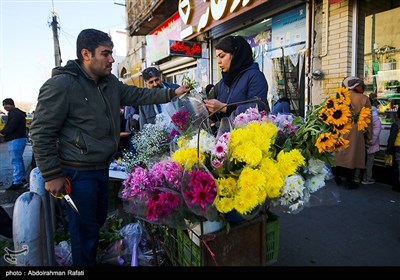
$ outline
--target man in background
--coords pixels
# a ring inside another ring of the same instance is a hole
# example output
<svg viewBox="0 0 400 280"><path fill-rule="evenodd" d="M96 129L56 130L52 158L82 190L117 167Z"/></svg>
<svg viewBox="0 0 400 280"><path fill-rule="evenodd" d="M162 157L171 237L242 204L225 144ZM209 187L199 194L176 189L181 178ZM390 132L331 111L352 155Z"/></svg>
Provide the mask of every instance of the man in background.
<svg viewBox="0 0 400 280"><path fill-rule="evenodd" d="M174 89L179 88L179 85L171 83L163 82L161 75L161 73L157 68L153 67L148 67L142 71L142 76L144 80L147 87L150 88L159 88ZM163 108L166 104L153 104L149 105L139 105L139 119L140 129L142 129L145 124L154 124L155 122L156 115L163 112Z"/></svg>
<svg viewBox="0 0 400 280"><path fill-rule="evenodd" d="M23 155L27 141L26 128L26 113L15 107L15 102L11 98L7 98L3 100L3 105L4 109L8 112L8 117L7 122L4 127L0 132L0 135L4 136L4 138L7 143L8 147L8 151L10 155L11 159L11 163L13 167L13 181L11 185L6 189L9 190L22 189L27 182L25 176L25 167L23 157Z"/></svg>

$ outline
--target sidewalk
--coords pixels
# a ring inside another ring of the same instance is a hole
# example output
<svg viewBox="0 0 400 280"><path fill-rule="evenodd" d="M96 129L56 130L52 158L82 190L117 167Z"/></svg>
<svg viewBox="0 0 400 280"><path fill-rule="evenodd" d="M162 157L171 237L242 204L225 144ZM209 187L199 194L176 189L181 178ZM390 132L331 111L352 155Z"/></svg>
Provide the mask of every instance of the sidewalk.
<svg viewBox="0 0 400 280"><path fill-rule="evenodd" d="M336 203L331 203L335 200L325 200L326 204L305 209L298 214L288 214L273 210L273 212L280 216L280 239L278 261L272 265L276 267L287 266L306 266L310 267L329 266L400 266L400 193L392 191L391 186L378 182L371 185L360 185L360 189L350 190L346 189L342 186L337 186L331 179L323 190L326 198L336 197ZM12 170L8 155L6 143L0 143L0 154L1 158L0 165L1 174L0 179L4 184L0 189L0 202L12 216L14 203L18 196L26 190L10 191L4 191L5 187L11 184ZM30 171L31 155L31 146L27 145L24 156L27 171ZM29 172L26 177L29 179Z"/></svg>
<svg viewBox="0 0 400 280"><path fill-rule="evenodd" d="M360 189L348 190L341 186L337 187L334 181L330 180L324 190L333 193L339 197L339 202L335 205L317 206L305 209L298 214L287 214L275 211L280 217L280 248L278 260L273 266L400 266L400 193L392 190L391 186L385 184L377 183L370 185L360 185Z"/></svg>

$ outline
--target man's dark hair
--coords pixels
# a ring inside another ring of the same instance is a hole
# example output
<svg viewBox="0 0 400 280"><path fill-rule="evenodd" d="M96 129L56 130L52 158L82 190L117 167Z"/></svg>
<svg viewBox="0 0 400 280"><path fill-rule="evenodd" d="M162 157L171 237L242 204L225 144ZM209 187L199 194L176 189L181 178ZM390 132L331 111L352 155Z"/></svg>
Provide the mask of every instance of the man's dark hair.
<svg viewBox="0 0 400 280"><path fill-rule="evenodd" d="M94 29L84 29L86 30L82 30L78 36L77 41L77 47L76 51L77 57L79 61L83 61L83 56L82 58L81 51L82 49L86 49L92 52L92 56L94 56L95 49L100 46L108 46L113 47L114 45L110 37L107 33Z"/></svg>
<svg viewBox="0 0 400 280"><path fill-rule="evenodd" d="M145 81L147 81L152 78L155 77L161 77L161 73L160 72L157 68L153 67L148 67L142 71L142 76Z"/></svg>
<svg viewBox="0 0 400 280"><path fill-rule="evenodd" d="M16 106L15 105L15 104L13 100L14 99L9 98L5 98L7 99L4 99L2 103L3 103L3 106L8 105Z"/></svg>

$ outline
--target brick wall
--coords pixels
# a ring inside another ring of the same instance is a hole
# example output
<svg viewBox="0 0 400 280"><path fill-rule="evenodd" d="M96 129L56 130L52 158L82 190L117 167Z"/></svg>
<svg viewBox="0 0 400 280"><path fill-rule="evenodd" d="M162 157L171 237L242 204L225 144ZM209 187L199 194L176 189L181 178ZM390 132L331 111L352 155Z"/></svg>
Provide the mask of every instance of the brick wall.
<svg viewBox="0 0 400 280"><path fill-rule="evenodd" d="M341 85L341 81L351 72L351 65L352 27L352 8L351 1L342 1L339 3L329 5L328 38L328 48L326 53L322 53L321 62L322 68L326 78L322 82L323 94L322 98L324 98L328 95L335 93L337 87ZM326 24L325 20L326 14L323 15L322 34L322 44L325 45L326 28ZM328 5L327 1L324 1L323 11L327 11L325 5ZM327 46L322 46L325 51Z"/></svg>

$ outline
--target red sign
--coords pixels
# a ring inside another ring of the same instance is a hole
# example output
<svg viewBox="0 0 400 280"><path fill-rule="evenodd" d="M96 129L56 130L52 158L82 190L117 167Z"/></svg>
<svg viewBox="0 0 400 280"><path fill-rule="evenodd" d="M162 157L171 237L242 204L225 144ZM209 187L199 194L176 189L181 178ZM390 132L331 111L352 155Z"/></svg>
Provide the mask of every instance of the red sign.
<svg viewBox="0 0 400 280"><path fill-rule="evenodd" d="M192 57L201 58L201 45L196 42L186 41L182 41L170 40L169 43L170 55L175 55Z"/></svg>
<svg viewBox="0 0 400 280"><path fill-rule="evenodd" d="M339 3L343 0L329 0L329 4L334 4Z"/></svg>

